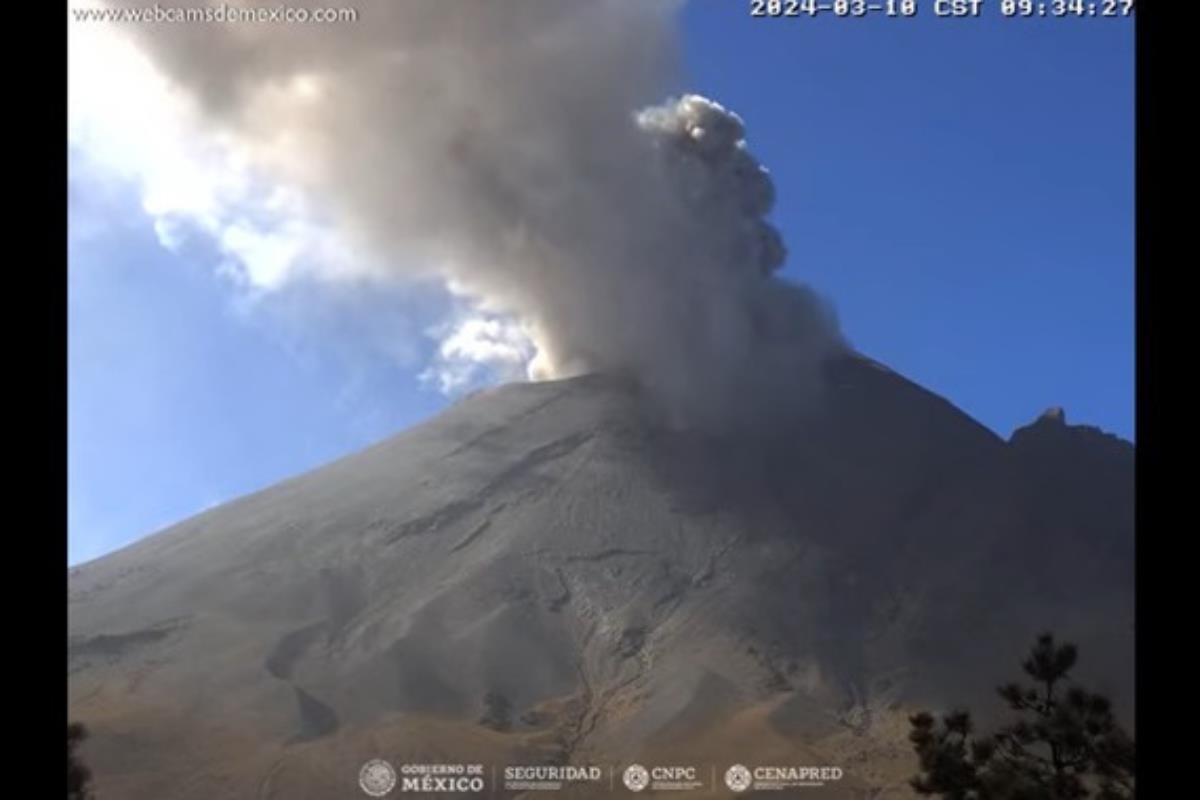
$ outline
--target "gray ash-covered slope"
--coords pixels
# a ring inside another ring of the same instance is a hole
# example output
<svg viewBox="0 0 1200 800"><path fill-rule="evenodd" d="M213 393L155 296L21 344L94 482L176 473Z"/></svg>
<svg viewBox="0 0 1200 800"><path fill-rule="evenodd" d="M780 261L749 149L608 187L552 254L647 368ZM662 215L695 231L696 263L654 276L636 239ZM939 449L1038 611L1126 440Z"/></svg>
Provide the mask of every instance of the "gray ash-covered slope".
<svg viewBox="0 0 1200 800"><path fill-rule="evenodd" d="M826 759L844 765L854 786L897 787L912 770L901 723L906 708L964 702L986 709L1038 631L1051 628L1083 649L1082 676L1113 695L1125 716L1133 711L1133 446L1050 413L1005 442L944 401L867 358L847 357L828 364L825 392L806 423L755 438L673 433L653 423L634 387L605 377L505 386L468 397L437 418L356 455L190 519L133 546L69 571L70 712L93 729L86 755L107 797L339 797L365 759L584 763L638 757Z"/></svg>

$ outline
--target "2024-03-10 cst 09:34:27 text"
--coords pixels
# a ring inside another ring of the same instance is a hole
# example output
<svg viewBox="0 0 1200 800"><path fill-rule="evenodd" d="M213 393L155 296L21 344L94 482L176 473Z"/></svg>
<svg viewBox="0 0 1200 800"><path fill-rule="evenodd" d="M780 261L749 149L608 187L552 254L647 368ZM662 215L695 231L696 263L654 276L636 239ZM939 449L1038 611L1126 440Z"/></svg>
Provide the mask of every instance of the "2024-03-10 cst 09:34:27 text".
<svg viewBox="0 0 1200 800"><path fill-rule="evenodd" d="M1134 12L1135 0L1001 0L997 3L985 4L985 0L855 0L749 0L750 15L756 17L815 17L826 13L841 17L865 17L871 15L880 15L892 17L913 17L919 13L923 5L931 8L935 17L958 18L982 17L990 5L996 6L1002 16L1007 18L1048 17L1130 17Z"/></svg>

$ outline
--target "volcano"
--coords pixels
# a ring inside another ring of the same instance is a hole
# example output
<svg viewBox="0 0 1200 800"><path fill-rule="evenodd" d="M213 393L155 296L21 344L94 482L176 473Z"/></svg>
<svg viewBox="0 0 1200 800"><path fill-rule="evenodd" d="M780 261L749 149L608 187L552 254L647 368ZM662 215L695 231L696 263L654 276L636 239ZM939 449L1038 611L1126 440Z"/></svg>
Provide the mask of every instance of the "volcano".
<svg viewBox="0 0 1200 800"><path fill-rule="evenodd" d="M1052 411L1004 440L939 397L857 353L825 362L819 399L797 424L753 435L701 433L662 426L636 384L605 375L501 386L465 397L439 416L357 454L194 517L124 549L69 571L69 711L92 731L84 753L101 799L325 798L362 796L357 775L363 762L605 765L601 795L611 794L608 768L634 762L700 764L703 781L734 763L830 764L845 772L830 796L904 797L915 763L904 734L913 708L999 707L992 687L1019 674L1019 662L1036 635L1046 629L1081 647L1078 678L1109 694L1127 720L1133 712L1134 445Z"/></svg>

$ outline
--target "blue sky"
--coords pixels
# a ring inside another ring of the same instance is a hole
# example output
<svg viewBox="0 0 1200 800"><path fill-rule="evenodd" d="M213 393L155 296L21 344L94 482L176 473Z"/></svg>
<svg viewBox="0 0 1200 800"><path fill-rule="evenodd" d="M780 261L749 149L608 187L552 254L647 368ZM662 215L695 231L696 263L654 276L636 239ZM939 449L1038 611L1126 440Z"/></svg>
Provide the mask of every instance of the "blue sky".
<svg viewBox="0 0 1200 800"><path fill-rule="evenodd" d="M1064 405L1070 419L1133 438L1133 29L1128 20L933 19L750 19L744 2L694 0L683 15L683 39L690 89L715 98L746 119L750 147L773 172L779 199L773 216L791 251L786 274L812 284L832 298L847 333L858 348L944 396L1004 436L1051 405ZM411 294L323 301L317 314L303 284L260 301L246 302L215 269L221 256L199 236L174 249L163 248L136 185L97 174L78 151L70 152L68 487L69 563L87 561L198 511L324 463L436 413L450 401L417 378L436 344L422 333L436 319L435 300Z"/></svg>

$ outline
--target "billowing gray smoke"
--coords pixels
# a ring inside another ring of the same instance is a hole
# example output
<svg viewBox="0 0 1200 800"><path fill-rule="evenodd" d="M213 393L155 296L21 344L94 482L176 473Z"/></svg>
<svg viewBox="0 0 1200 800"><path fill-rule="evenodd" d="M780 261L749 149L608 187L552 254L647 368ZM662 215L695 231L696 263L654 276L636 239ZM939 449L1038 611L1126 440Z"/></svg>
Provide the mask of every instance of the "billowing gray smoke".
<svg viewBox="0 0 1200 800"><path fill-rule="evenodd" d="M698 423L752 417L802 398L817 360L842 344L830 313L809 289L773 278L785 255L780 235L763 219L774 203L773 183L745 146L742 122L721 106L692 94L663 102L679 84L674 26L677 0L379 0L358 5L358 21L335 24L165 24L132 26L130 32L163 72L198 97L211 123L246 144L257 166L321 202L341 233L373 255L381 274L398 279L437 274L486 310L512 314L524 324L538 349L529 370L533 377L563 376L588 371L625 372L653 391L675 420Z"/></svg>

